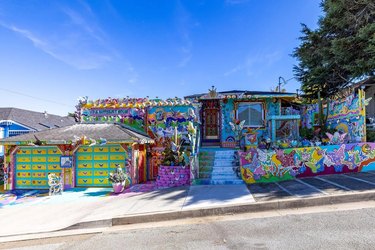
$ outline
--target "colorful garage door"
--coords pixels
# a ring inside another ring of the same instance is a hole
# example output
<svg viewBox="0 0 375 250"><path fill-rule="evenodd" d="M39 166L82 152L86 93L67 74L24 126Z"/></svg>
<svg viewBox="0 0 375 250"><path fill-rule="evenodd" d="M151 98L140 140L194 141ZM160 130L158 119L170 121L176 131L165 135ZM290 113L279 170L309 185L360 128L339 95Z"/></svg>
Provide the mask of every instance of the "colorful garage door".
<svg viewBox="0 0 375 250"><path fill-rule="evenodd" d="M83 146L79 147L76 153L76 164L77 168L76 175L76 186L88 186L93 187L97 186L104 187L111 186L111 184L108 180L109 173L114 170L119 166L125 169L125 164L127 157L125 150L119 145L106 145L104 146Z"/></svg>
<svg viewBox="0 0 375 250"><path fill-rule="evenodd" d="M48 173L56 173L59 177L61 174L60 161L61 151L56 147L20 147L16 154L15 181L15 185L17 189L45 189L49 188L48 183Z"/></svg>

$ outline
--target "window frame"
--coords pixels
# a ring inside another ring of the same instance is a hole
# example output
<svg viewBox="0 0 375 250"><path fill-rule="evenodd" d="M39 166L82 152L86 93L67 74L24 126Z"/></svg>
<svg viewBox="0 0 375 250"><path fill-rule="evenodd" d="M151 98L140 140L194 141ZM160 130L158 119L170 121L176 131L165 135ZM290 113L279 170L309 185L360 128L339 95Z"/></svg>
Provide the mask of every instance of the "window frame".
<svg viewBox="0 0 375 250"><path fill-rule="evenodd" d="M239 111L239 106L245 104L251 105L252 104L260 104L262 108L262 124L260 125L247 125L245 122L244 127L245 128L263 128L267 125L265 125L266 121L265 116L265 103L261 101L249 101L245 102L237 102L236 105L236 117L237 121L239 118L239 114L238 109Z"/></svg>

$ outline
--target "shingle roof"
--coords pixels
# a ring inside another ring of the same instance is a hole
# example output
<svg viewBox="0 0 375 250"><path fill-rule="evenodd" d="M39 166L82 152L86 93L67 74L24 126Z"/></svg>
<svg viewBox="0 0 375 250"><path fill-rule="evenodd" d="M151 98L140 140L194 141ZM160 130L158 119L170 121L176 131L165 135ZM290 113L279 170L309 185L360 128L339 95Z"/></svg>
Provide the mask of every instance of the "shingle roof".
<svg viewBox="0 0 375 250"><path fill-rule="evenodd" d="M15 108L0 108L0 120L10 120L35 130L40 131L51 128L57 128L66 126L71 125L76 123L73 117L53 115L54 114L47 114L47 115L43 112L38 112L21 109Z"/></svg>
<svg viewBox="0 0 375 250"><path fill-rule="evenodd" d="M76 139L74 138L86 136L86 138L97 140L101 138L105 139L109 142L121 142L125 143L128 142L151 143L154 141L146 135L138 132L133 131L118 124L76 124L74 125L68 126L60 128L51 129L38 132L33 132L26 134L15 136L0 140L0 144L6 144L11 145L16 144L20 142L36 141L36 137L41 141L45 142L48 144L67 144Z"/></svg>

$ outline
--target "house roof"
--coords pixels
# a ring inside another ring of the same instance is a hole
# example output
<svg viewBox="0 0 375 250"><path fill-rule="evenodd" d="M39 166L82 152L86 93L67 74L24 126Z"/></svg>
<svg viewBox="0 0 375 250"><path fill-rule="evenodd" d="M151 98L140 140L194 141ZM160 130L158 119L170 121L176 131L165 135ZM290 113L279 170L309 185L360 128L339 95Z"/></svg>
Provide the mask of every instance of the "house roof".
<svg viewBox="0 0 375 250"><path fill-rule="evenodd" d="M295 97L296 93L277 92L265 91L260 91L234 90L230 90L232 91L227 91L217 92L217 94L222 96L222 97L234 95L238 96L245 95L253 96L254 98L271 97ZM203 97L208 94L206 93L202 93L204 94L197 94L186 96L183 98L190 99L199 98Z"/></svg>
<svg viewBox="0 0 375 250"><path fill-rule="evenodd" d="M21 109L15 108L0 108L0 121L4 120L11 121L18 123L31 129L31 130L40 131L45 130L51 128L57 128L66 126L71 125L76 123L73 117L53 115L54 114L47 114L43 112L38 112Z"/></svg>
<svg viewBox="0 0 375 250"><path fill-rule="evenodd" d="M69 144L76 140L85 136L87 139L96 140L105 139L108 143L112 142L131 143L135 142L142 143L153 143L153 140L146 135L139 132L136 132L119 124L74 124L66 127L51 129L38 132L33 132L0 140L0 144L11 145L15 145L26 142L35 142L37 139L48 144Z"/></svg>

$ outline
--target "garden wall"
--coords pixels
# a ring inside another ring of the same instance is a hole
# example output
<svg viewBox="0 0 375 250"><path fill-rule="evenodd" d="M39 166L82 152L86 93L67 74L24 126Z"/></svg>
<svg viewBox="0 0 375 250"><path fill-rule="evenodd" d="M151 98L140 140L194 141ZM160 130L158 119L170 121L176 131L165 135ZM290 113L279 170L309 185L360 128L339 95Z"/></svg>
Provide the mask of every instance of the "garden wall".
<svg viewBox="0 0 375 250"><path fill-rule="evenodd" d="M159 166L158 176L156 182L156 186L159 188L171 187L175 187L187 185L190 185L190 168L187 166L161 166L163 165Z"/></svg>
<svg viewBox="0 0 375 250"><path fill-rule="evenodd" d="M256 183L280 181L319 175L348 173L349 172L363 172L375 170L375 143L354 143L352 144L332 145L326 146L269 150L251 149L247 152L239 152L242 178L247 183Z"/></svg>

